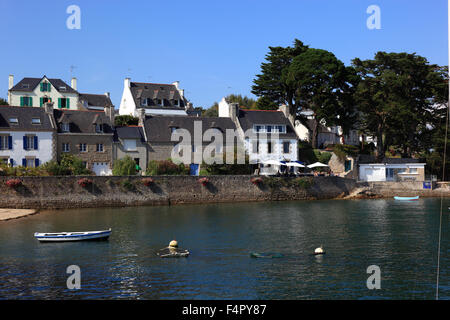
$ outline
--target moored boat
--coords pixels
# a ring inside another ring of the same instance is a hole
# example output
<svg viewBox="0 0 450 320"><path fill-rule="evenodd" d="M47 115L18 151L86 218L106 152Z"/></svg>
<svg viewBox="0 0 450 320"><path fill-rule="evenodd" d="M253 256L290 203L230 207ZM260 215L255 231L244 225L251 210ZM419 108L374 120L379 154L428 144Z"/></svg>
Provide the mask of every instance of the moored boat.
<svg viewBox="0 0 450 320"><path fill-rule="evenodd" d="M55 242L70 241L93 240L107 240L111 233L111 228L108 230L95 231L75 232L69 232L47 233L39 233L37 232L33 235L41 242Z"/></svg>
<svg viewBox="0 0 450 320"><path fill-rule="evenodd" d="M405 201L411 201L418 200L419 198L419 196L411 197L404 197L394 196L395 201L396 200Z"/></svg>

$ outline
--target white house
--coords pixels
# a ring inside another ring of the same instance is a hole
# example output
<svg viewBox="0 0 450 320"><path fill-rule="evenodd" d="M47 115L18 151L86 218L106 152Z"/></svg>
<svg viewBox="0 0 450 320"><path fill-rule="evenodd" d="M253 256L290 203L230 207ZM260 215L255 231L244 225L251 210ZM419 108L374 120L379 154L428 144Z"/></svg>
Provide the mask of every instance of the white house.
<svg viewBox="0 0 450 320"><path fill-rule="evenodd" d="M60 79L51 79L44 75L42 78L24 78L14 86L14 75L9 75L8 92L8 102L10 106L33 107L43 107L48 102L53 102L55 108L72 110L89 109L93 109L102 110L106 107L113 106L108 93L103 95L93 94L85 94L77 92L77 78L72 78L70 86Z"/></svg>
<svg viewBox="0 0 450 320"><path fill-rule="evenodd" d="M245 148L249 156L250 163L262 163L269 160L284 161L298 161L298 137L291 122L287 116L287 110L282 108L278 110L251 110L241 109L237 104L229 103L224 97L219 104L219 117L228 117L232 119L236 125L240 138L243 139ZM279 169L270 165L263 167L261 173L269 172Z"/></svg>
<svg viewBox="0 0 450 320"><path fill-rule="evenodd" d="M55 133L56 127L51 112L47 112L46 108L28 108L5 106L0 106L0 161L7 164L14 166L35 167L52 160L56 160L55 141Z"/></svg>
<svg viewBox="0 0 450 320"><path fill-rule="evenodd" d="M124 88L120 104L119 111L119 115L132 115L138 118L139 114L138 109L145 109L145 113L148 115L177 115L186 116L193 108L184 95L184 90L179 88L179 82L177 81L170 84L143 83L137 82L131 82L130 78L126 78L124 81Z"/></svg>

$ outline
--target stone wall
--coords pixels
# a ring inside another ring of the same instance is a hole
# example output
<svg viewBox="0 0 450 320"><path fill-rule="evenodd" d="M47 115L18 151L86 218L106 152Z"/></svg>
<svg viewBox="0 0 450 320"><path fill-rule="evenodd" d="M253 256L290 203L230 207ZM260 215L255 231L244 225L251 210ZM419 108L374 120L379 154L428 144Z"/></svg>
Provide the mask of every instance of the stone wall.
<svg viewBox="0 0 450 320"><path fill-rule="evenodd" d="M252 176L240 176L208 176L209 182L205 187L198 182L199 177L189 176L157 176L151 177L155 182L149 186L143 185L142 177L88 176L94 183L84 188L76 182L82 177L21 177L22 185L15 188L7 187L5 182L12 177L0 177L0 207L7 208L59 208L92 207L132 206L147 205L166 205L170 204L251 201L301 200L312 199L330 199L347 195L355 188L356 184L354 180L335 177L316 177L312 179L312 185L307 188L300 186L294 178L271 178L258 185L253 184L251 180Z"/></svg>

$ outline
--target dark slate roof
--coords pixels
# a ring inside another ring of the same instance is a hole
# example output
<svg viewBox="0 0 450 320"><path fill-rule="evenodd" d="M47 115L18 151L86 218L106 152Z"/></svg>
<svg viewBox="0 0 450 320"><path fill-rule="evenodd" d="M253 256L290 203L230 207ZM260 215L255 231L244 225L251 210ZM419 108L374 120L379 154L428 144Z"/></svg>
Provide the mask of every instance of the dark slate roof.
<svg viewBox="0 0 450 320"><path fill-rule="evenodd" d="M70 133L96 133L95 128L95 124L103 124L104 133L109 134L113 134L113 130L110 119L107 117L103 111L90 111L68 110L61 111L63 110L56 109L54 112L54 116L58 125L58 133L63 133L61 130L61 123L69 123L70 127Z"/></svg>
<svg viewBox="0 0 450 320"><path fill-rule="evenodd" d="M174 84L162 84L148 83L130 82L130 89L137 107L142 107L140 102L144 99L149 99L147 103L146 109L161 109L184 110L187 102L186 99L181 97L179 92ZM157 105L157 99L162 99L164 106ZM173 105L173 100L177 100L175 99L179 100L179 106Z"/></svg>
<svg viewBox="0 0 450 320"><path fill-rule="evenodd" d="M24 78L9 90L10 91L18 91L29 92L33 91L36 87L46 76L45 76L41 78L27 78L29 77ZM78 93L77 91L60 79L53 79L47 78L48 80L51 84L53 88L51 89L55 89L59 92L62 93ZM67 89L61 89L61 87L65 87Z"/></svg>
<svg viewBox="0 0 450 320"><path fill-rule="evenodd" d="M208 117L173 116L152 116L150 117L146 117L145 124L145 128L148 142L171 142L171 134L172 136L171 127L189 130L193 142L194 136L194 121L202 121L202 133L211 128L216 128L220 130L224 133L224 143L225 141L225 134L227 129L236 129L235 125L230 118Z"/></svg>
<svg viewBox="0 0 450 320"><path fill-rule="evenodd" d="M143 128L139 126L127 126L123 127L116 127L114 133L114 141L118 141L120 139L138 139L141 141L145 141L144 135Z"/></svg>
<svg viewBox="0 0 450 320"><path fill-rule="evenodd" d="M385 158L380 162L378 162L374 156L366 155L360 155L358 161L361 164L372 164L376 163L389 164L403 164L418 163L425 162L420 160L422 159L410 158Z"/></svg>
<svg viewBox="0 0 450 320"><path fill-rule="evenodd" d="M109 97L104 94L94 94L80 93L79 98L82 102L86 101L87 103L87 107L107 107L112 106L112 103Z"/></svg>
<svg viewBox="0 0 450 320"><path fill-rule="evenodd" d="M278 134L279 138L292 138L296 140L297 136L290 122L281 111L270 110L248 110L240 109L238 118L241 126L244 132L248 130L253 128L253 125L286 125L286 133L282 133ZM267 134L268 138L271 135Z"/></svg>
<svg viewBox="0 0 450 320"><path fill-rule="evenodd" d="M52 126L49 114L46 114L44 108L32 107L0 106L0 131L52 131L54 130ZM14 117L18 118L18 124L16 125L9 122L10 117ZM42 124L32 124L32 118L39 118Z"/></svg>

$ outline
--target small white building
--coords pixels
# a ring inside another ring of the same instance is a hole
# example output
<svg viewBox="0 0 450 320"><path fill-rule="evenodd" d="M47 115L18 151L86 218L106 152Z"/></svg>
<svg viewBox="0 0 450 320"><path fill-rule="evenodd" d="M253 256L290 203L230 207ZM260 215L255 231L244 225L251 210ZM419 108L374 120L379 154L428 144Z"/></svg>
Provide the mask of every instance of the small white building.
<svg viewBox="0 0 450 320"><path fill-rule="evenodd" d="M362 162L359 163L359 174L358 176L360 181L376 182L377 181L425 181L425 163L421 163L418 159L404 158L385 158L381 163L371 162L366 163Z"/></svg>
<svg viewBox="0 0 450 320"><path fill-rule="evenodd" d="M13 166L36 167L52 160L56 160L55 139L55 135L56 129L51 112L47 112L45 108L28 108L5 106L0 106L0 161L6 164Z"/></svg>
<svg viewBox="0 0 450 320"><path fill-rule="evenodd" d="M175 115L186 116L191 109L192 111L192 104L188 101L184 95L184 90L179 88L179 82L177 81L170 84L143 83L139 82L131 82L130 78L126 78L124 81L124 88L120 104L119 111L119 115L131 115L137 117L139 116L139 109L145 109L146 115Z"/></svg>

